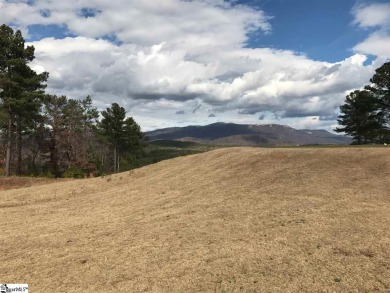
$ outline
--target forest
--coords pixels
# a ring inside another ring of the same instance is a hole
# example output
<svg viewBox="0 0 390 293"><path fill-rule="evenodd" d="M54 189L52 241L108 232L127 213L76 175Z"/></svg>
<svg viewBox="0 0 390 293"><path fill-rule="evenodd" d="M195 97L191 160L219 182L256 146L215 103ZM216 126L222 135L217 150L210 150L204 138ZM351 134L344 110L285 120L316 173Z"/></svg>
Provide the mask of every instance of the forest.
<svg viewBox="0 0 390 293"><path fill-rule="evenodd" d="M127 170L138 165L146 142L139 125L130 117L126 117L126 112L124 108L115 103L100 113L93 105L92 97L88 96L81 99L73 99L62 96L51 95L45 93L46 83L49 76L48 71L38 74L30 68L29 64L34 58L34 46L25 46L25 41L20 31L14 32L12 28L6 25L0 25L0 105L1 149L2 158L0 173L6 176L15 175L43 176L52 177L78 177L93 176Z"/></svg>

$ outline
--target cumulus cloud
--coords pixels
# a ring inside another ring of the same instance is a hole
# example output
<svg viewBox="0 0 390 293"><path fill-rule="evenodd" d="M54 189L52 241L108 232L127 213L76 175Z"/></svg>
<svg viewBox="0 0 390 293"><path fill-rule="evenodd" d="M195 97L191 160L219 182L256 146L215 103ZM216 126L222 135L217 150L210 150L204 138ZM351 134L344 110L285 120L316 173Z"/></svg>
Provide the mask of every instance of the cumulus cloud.
<svg viewBox="0 0 390 293"><path fill-rule="evenodd" d="M358 44L353 48L356 52L378 56L382 62L390 58L390 3L376 3L376 4L356 6L353 10L354 20L354 24L355 24L364 29L375 29L375 31L370 34L369 37L362 42Z"/></svg>
<svg viewBox="0 0 390 293"><path fill-rule="evenodd" d="M375 3L370 5L358 5L353 9L354 19L354 23L363 28L374 27L390 27L390 3Z"/></svg>
<svg viewBox="0 0 390 293"><path fill-rule="evenodd" d="M368 37L368 38L354 47L354 50L361 53L365 54L369 54L373 55L380 56L382 60L385 60L390 58L390 35L385 33L380 32L376 32L372 34Z"/></svg>
<svg viewBox="0 0 390 293"><path fill-rule="evenodd" d="M69 32L86 37L97 38L115 34L117 39L127 43L133 43L152 46L169 40L174 43L184 43L188 45L207 46L223 46L227 44L239 44L245 41L245 34L249 31L259 29L270 31L269 17L261 11L251 9L245 6L235 6L223 0L197 0L191 1L169 0L160 1L150 0L139 1L135 0L118 0L114 1L102 0L59 1L55 0L15 1L10 2L5 0L0 0L0 18L8 23L12 23L25 28L32 24L53 25L66 25Z"/></svg>
<svg viewBox="0 0 390 293"><path fill-rule="evenodd" d="M386 36L382 30L387 24L385 17L376 18L376 22L370 22L369 17L373 12L367 7L354 8L355 22L360 27L374 26L381 30L354 48L357 54L339 62L331 63L312 60L297 52L267 48L246 48L249 34L256 29L266 34L272 32L270 17L263 11L221 0L200 0L186 1L174 0L154 1L119 0L115 1L101 0L58 1L54 0L12 1L0 0L0 19L27 31L32 24L56 25L65 29L70 36L62 39L46 38L31 42L36 47L36 60L32 63L34 70L50 72L48 91L77 98L91 94L99 107L104 107L115 101L120 102L146 129L175 125L182 113L189 113L190 124L207 123L207 113L217 113L221 119L239 122L250 122L249 115L257 114L253 121L263 112L273 113L279 118L292 119L304 117L332 117L348 91L360 87L368 81L374 70L374 65L365 66L366 57L361 54L373 54L384 57L387 53L385 48ZM310 126L323 125L310 119L302 121Z"/></svg>

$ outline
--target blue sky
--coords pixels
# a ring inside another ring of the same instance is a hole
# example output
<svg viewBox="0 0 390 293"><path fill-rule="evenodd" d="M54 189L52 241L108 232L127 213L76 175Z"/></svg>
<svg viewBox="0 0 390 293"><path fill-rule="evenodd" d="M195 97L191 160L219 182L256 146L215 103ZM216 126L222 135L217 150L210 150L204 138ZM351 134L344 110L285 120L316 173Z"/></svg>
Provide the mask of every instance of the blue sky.
<svg viewBox="0 0 390 293"><path fill-rule="evenodd" d="M165 0L155 1L115 0L46 1L0 0L0 21L22 30L25 37L36 49L36 58L32 65L35 71L49 71L48 92L78 98L91 94L97 107L104 108L115 102L122 104L145 130L162 127L219 122L287 124L297 128L320 128L331 129L335 126L339 106L349 91L360 88L369 82L374 70L390 58L390 1L320 0L237 0L229 2L221 0Z"/></svg>
<svg viewBox="0 0 390 293"><path fill-rule="evenodd" d="M353 47L358 43L366 38L373 30L372 28L358 29L353 24L354 16L353 18L352 8L360 5L367 5L371 3L390 3L386 0L370 1L342 0L330 0L326 1L320 0L299 0L295 1L285 0L242 0L237 3L244 5L249 5L258 9L262 9L273 18L269 21L272 25L272 33L265 35L258 32L252 35L248 43L248 47L274 47L274 48L291 50L304 53L310 58L323 61L336 62L342 60L351 56Z"/></svg>
<svg viewBox="0 0 390 293"><path fill-rule="evenodd" d="M269 21L272 23L272 33L264 36L260 36L253 38L249 41L249 46L254 47L262 46L267 47L275 47L279 49L286 49L304 53L312 59L333 62L339 61L346 58L351 55L351 48L357 43L365 38L368 32L365 30L358 30L352 25L353 17L350 9L355 5L355 1L347 0L331 0L327 1L319 0L300 0L296 1L276 0L272 0L258 1L251 1L242 1L243 4L247 3L258 7L265 10L270 15L275 17Z"/></svg>

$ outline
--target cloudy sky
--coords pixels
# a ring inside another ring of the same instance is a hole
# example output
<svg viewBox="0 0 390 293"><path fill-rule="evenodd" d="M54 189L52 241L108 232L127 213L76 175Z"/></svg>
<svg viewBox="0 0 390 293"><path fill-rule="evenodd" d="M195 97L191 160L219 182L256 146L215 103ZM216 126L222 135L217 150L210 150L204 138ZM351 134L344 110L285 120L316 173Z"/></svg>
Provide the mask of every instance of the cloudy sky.
<svg viewBox="0 0 390 293"><path fill-rule="evenodd" d="M388 0L224 0L31 0L0 0L0 22L22 30L25 40L36 47L36 58L31 66L38 72L46 71L50 73L47 91L52 94L65 95L71 98L83 98L88 94L92 96L98 109L103 109L117 101L146 130L172 126L201 125L222 121L228 122L258 124L271 123L286 124L296 128L318 128L331 129L335 126L338 108L349 91L360 88L368 83L375 70L390 58L390 4Z"/></svg>

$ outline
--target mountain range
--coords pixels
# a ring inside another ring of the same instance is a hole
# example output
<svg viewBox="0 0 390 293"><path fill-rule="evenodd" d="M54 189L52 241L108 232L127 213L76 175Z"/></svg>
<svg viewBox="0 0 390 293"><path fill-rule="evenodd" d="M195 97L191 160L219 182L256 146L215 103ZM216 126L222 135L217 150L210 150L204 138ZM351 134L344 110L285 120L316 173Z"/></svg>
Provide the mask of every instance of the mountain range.
<svg viewBox="0 0 390 293"><path fill-rule="evenodd" d="M233 146L266 146L289 145L346 144L350 144L351 140L349 137L333 134L325 130L312 130L306 129L298 130L285 125L272 124L256 125L225 123L220 122L204 126L192 126L167 128L146 132L145 135L150 141L163 140L185 141L206 144Z"/></svg>

